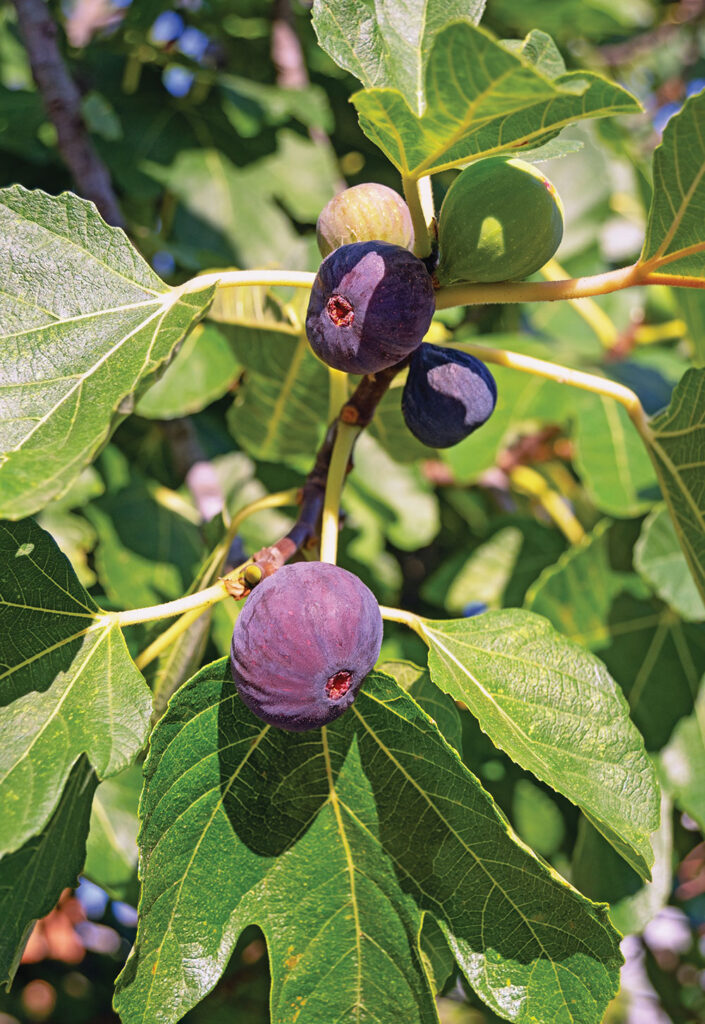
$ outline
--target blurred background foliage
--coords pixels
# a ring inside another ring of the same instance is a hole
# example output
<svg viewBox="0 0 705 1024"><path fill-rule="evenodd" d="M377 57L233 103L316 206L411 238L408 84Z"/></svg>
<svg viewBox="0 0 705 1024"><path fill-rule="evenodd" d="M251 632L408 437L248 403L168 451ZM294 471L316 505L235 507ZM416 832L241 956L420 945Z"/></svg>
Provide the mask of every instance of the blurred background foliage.
<svg viewBox="0 0 705 1024"><path fill-rule="evenodd" d="M381 601L438 618L526 604L600 654L628 696L634 717L669 784L654 885L645 890L573 807L530 777L494 748L469 716L450 705L433 711L525 841L594 899L609 901L619 927L628 933L623 990L606 1019L659 1024L705 1021L705 856L703 795L678 775L678 749L704 746L695 698L705 666L704 609L694 590L659 575L660 558L677 547L660 507L652 467L626 421L601 399L499 368L498 412L480 433L442 454L424 449L404 429L394 387L359 445L345 495L340 561L372 587ZM131 239L170 284L217 266L316 268L315 221L321 207L343 185L375 180L399 188L396 172L360 131L349 97L359 84L317 48L309 5L297 0L51 0L68 69L81 90L84 122L113 179ZM223 295L157 385L147 392L92 468L39 516L103 607L136 607L177 597L189 588L228 515L265 493L299 485L322 436L328 412L328 375L300 337L303 308L288 296ZM595 273L637 259L648 206L650 158L668 118L705 83L705 2L693 0L489 0L483 24L507 39L539 27L555 36L569 67L604 71L637 94L646 114L569 129L581 150L542 166L562 195L568 221L558 260L570 275ZM98 788L83 884L35 929L11 994L0 994L0 1024L18 1021L111 1022L111 986L135 933L138 767ZM609 375L636 390L649 413L660 410L688 365L705 363L705 295L653 288L615 293L584 305L486 306L444 312L433 323L430 340L488 342ZM0 186L18 182L56 193L73 186L33 81L11 3L1 4L0 18ZM259 932L243 935L221 984L186 1020L262 1024L269 1020L266 948ZM435 965L443 1024L480 1024L493 1020L442 957ZM208 659L227 652L236 607L219 606L181 652L186 678L196 649ZM246 522L230 561L282 535L290 519L272 509ZM387 624L383 658L424 661L420 643L409 631ZM196 478L203 466L213 494L210 515L199 505ZM158 630L131 631L135 654ZM438 204L453 177L450 172L434 181Z"/></svg>

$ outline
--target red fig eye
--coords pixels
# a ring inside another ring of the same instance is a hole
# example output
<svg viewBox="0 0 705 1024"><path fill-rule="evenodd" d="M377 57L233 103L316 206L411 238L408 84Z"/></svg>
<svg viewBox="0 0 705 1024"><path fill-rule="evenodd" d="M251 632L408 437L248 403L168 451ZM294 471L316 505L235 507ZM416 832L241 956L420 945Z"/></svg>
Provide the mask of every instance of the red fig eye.
<svg viewBox="0 0 705 1024"><path fill-rule="evenodd" d="M401 361L417 348L428 329L435 309L435 293L431 276L424 262L406 248L381 241L349 243L333 250L322 262L312 288L306 319L306 333L312 349L321 360L336 369L355 374L375 373Z"/></svg>
<svg viewBox="0 0 705 1024"><path fill-rule="evenodd" d="M339 327L348 326L353 322L355 314L352 305L343 296L335 294L327 301L327 313L334 325Z"/></svg>
<svg viewBox="0 0 705 1024"><path fill-rule="evenodd" d="M328 697L332 700L338 700L349 690L352 680L352 673L346 670L340 670L329 678L325 687Z"/></svg>

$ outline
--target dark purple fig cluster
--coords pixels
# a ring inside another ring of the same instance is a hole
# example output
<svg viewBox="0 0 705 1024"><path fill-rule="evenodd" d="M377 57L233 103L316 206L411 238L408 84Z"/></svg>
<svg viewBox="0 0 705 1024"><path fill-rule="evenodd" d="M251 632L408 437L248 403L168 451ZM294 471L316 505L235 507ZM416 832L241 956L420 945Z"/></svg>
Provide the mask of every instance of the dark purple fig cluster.
<svg viewBox="0 0 705 1024"><path fill-rule="evenodd" d="M400 361L418 347L431 322L435 307L434 291L431 277L424 263L404 247L379 241L370 241L344 245L334 250L321 263L311 294L306 321L306 332L312 348L325 363L339 370L357 374L375 373Z"/></svg>
<svg viewBox="0 0 705 1024"><path fill-rule="evenodd" d="M485 364L468 353L423 343L412 355L402 397L402 411L406 424L417 439L430 447L443 448L457 444L483 424L494 411L497 395L496 382Z"/></svg>
<svg viewBox="0 0 705 1024"><path fill-rule="evenodd" d="M352 703L363 681L378 659L382 638L382 620L379 606L372 592L353 574L337 566L320 562L302 562L284 566L257 585L247 600L234 628L231 651L231 669L240 697L252 712L268 724L290 731L305 731L326 725L341 715Z"/></svg>

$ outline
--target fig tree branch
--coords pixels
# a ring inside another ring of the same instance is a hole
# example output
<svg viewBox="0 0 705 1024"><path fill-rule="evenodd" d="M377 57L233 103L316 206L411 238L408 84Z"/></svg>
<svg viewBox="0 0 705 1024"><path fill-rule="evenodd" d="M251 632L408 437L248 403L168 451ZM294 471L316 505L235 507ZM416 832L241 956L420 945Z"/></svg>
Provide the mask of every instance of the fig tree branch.
<svg viewBox="0 0 705 1024"><path fill-rule="evenodd" d="M44 0L12 0L17 12L19 28L26 48L33 76L43 100L48 116L56 128L58 149L73 177L79 193L95 203L103 218L111 225L123 226L123 218L113 190L109 173L90 140L81 112L81 96L64 63L57 41L57 27Z"/></svg>

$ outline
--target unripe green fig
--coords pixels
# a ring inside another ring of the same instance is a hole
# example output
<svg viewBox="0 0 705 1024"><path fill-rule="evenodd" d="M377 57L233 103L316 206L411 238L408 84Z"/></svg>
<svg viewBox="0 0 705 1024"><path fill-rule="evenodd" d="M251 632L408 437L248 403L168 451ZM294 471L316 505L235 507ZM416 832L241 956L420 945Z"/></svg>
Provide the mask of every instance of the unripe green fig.
<svg viewBox="0 0 705 1024"><path fill-rule="evenodd" d="M344 190L329 201L320 214L317 223L317 240L321 255L325 257L340 246L357 242L382 241L410 249L413 242L413 228L409 209L400 195L389 187L376 183L363 183Z"/></svg>
<svg viewBox="0 0 705 1024"><path fill-rule="evenodd" d="M532 165L520 160L499 156L481 159L467 166L453 182L442 204L438 226L440 257L436 272L438 283L447 285L464 281L483 283L522 279L536 272L552 258L559 246L563 231L563 210L561 201L552 183Z"/></svg>

